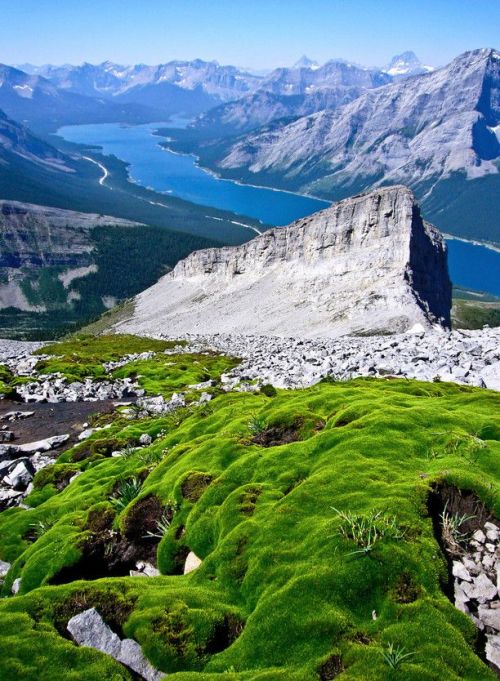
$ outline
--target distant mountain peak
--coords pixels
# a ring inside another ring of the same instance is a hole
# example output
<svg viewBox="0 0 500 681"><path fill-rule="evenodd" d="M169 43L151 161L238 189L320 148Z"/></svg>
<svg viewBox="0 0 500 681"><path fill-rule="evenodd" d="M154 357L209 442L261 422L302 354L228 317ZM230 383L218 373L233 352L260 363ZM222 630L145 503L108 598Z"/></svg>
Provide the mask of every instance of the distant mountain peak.
<svg viewBox="0 0 500 681"><path fill-rule="evenodd" d="M294 69L307 68L312 69L316 69L320 66L318 62L310 59L305 54L291 67Z"/></svg>
<svg viewBox="0 0 500 681"><path fill-rule="evenodd" d="M385 72L394 77L404 77L412 75L419 75L424 73L433 71L434 67L422 64L422 63L413 51L410 50L394 56L385 69Z"/></svg>

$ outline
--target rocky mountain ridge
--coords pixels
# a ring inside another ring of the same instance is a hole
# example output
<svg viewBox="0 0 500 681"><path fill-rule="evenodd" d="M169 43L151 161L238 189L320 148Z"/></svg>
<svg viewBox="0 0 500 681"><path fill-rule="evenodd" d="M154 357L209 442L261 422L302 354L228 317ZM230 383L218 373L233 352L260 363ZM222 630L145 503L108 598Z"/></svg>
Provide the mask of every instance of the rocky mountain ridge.
<svg viewBox="0 0 500 681"><path fill-rule="evenodd" d="M215 141L209 164L224 175L255 183L271 185L314 194L335 200L374 186L402 182L413 188L441 229L466 236L500 241L497 206L498 160L500 153L500 143L498 139L500 75L500 55L495 49L483 49L463 54L442 69L364 92L352 102L333 110L327 110L290 121L277 122L239 137Z"/></svg>
<svg viewBox="0 0 500 681"><path fill-rule="evenodd" d="M418 324L427 328L435 324L446 326L450 324L451 288L447 272L446 249L442 237L431 225L423 222L413 196L407 188L395 186L351 198L285 227L270 230L239 247L202 250L191 254L153 287L138 296L133 317L118 327L136 333L158 333L168 328L171 333L259 333L265 335L333 336L349 333L379 333L404 331Z"/></svg>
<svg viewBox="0 0 500 681"><path fill-rule="evenodd" d="M367 181L402 181L417 182L432 176L447 176L462 169L470 179L499 172L492 161L500 155L500 146L494 130L499 120L498 95L500 79L500 54L494 50L480 50L460 56L447 67L430 74L369 91L338 111L325 111L278 128L271 133L261 132L232 147L220 163L221 167L247 166L254 173L279 169L302 186L310 189L352 185L361 176Z"/></svg>

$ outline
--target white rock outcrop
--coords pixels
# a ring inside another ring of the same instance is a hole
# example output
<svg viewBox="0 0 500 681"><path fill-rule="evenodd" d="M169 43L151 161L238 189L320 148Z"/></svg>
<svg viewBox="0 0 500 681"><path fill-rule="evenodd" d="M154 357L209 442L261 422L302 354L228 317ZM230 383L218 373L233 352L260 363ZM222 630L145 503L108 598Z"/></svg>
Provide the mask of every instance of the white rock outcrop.
<svg viewBox="0 0 500 681"><path fill-rule="evenodd" d="M413 195L405 186L393 186L352 197L283 228L272 229L241 246L197 251L182 261L155 285L138 296L132 318L117 325L117 330L148 334L167 332L171 335L190 333L231 333L310 337L333 337L345 334L402 333L414 327L448 326L450 321L451 287L447 271L446 248L439 232L423 220Z"/></svg>

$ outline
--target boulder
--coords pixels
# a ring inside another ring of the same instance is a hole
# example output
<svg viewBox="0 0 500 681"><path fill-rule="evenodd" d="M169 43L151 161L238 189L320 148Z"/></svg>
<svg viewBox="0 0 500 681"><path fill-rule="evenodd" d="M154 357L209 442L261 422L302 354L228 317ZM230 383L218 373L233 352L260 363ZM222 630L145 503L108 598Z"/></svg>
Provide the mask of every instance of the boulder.
<svg viewBox="0 0 500 681"><path fill-rule="evenodd" d="M159 681L165 674L157 670L151 665L144 655L140 646L137 642L131 639L121 640L104 621L95 608L91 608L71 618L67 624L67 628L76 643L83 646L93 648L109 655L124 665L147 681Z"/></svg>
<svg viewBox="0 0 500 681"><path fill-rule="evenodd" d="M4 483L16 490L25 490L33 478L35 473L35 469L28 460L21 460L14 468L4 479Z"/></svg>
<svg viewBox="0 0 500 681"><path fill-rule="evenodd" d="M47 438L39 441L18 445L18 451L23 453L30 454L37 452L48 451L65 443L71 437L67 434Z"/></svg>

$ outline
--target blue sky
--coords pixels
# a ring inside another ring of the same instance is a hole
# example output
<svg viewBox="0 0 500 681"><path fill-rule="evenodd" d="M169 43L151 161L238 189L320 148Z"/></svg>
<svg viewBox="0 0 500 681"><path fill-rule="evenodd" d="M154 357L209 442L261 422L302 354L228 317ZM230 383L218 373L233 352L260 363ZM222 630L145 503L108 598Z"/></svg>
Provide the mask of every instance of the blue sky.
<svg viewBox="0 0 500 681"><path fill-rule="evenodd" d="M412 48L425 63L441 65L463 51L479 47L500 47L500 0L176 0L0 0L0 24L2 28L0 47L0 63L79 63L83 61L98 62L108 59L124 63L157 63L175 59L216 59L220 62L259 68L291 64L304 53L322 63L330 58L341 57L367 65L383 65L396 53Z"/></svg>

